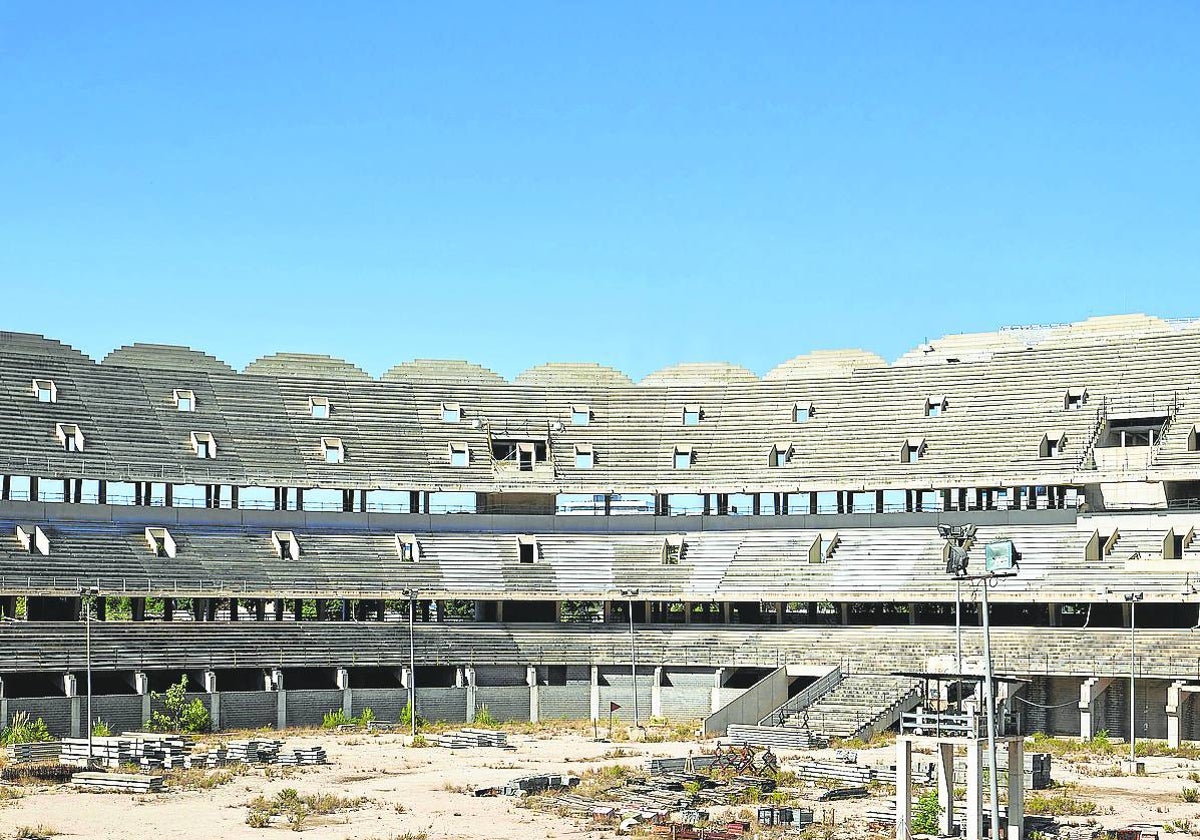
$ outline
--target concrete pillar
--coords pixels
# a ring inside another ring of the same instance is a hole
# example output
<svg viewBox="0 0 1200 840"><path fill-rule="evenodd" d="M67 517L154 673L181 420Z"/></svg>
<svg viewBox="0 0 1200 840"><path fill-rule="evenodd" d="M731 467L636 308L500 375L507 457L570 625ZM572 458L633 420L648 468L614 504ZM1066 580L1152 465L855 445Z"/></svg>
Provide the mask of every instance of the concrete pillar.
<svg viewBox="0 0 1200 840"><path fill-rule="evenodd" d="M141 724L143 728L148 727L151 714L151 699L148 681L148 676L143 672L139 671L134 673L134 685L135 693L140 696L142 701Z"/></svg>
<svg viewBox="0 0 1200 840"><path fill-rule="evenodd" d="M966 798L963 836L968 840L982 840L983 801L982 792L982 756L981 741L968 741L966 747Z"/></svg>
<svg viewBox="0 0 1200 840"><path fill-rule="evenodd" d="M530 723L538 723L540 718L539 699L539 684L536 666L530 664L527 668L526 681L530 691Z"/></svg>
<svg viewBox="0 0 1200 840"><path fill-rule="evenodd" d="M896 744L896 762L897 782L896 805L896 840L908 840L912 837L911 830L912 795L912 742L910 738L898 737Z"/></svg>
<svg viewBox="0 0 1200 840"><path fill-rule="evenodd" d="M203 671L203 685L204 691L208 693L210 701L210 715L212 728L215 732L221 728L220 703L220 696L217 684L217 676L215 671L209 670Z"/></svg>
<svg viewBox="0 0 1200 840"><path fill-rule="evenodd" d="M336 687L343 691L342 704L342 708L344 715L348 718L353 716L353 700L348 669L344 668L337 668L335 674Z"/></svg>
<svg viewBox="0 0 1200 840"><path fill-rule="evenodd" d="M598 721L600 716L600 703L599 680L598 666L593 665L590 669L590 710L591 720Z"/></svg>
<svg viewBox="0 0 1200 840"><path fill-rule="evenodd" d="M287 714L286 691L284 684L282 669L276 668L271 670L268 680L269 684L277 693L277 729L282 730L286 728L287 724Z"/></svg>
<svg viewBox="0 0 1200 840"><path fill-rule="evenodd" d="M723 622L727 625L732 623L732 602L723 602Z"/></svg>
<svg viewBox="0 0 1200 840"><path fill-rule="evenodd" d="M1081 683L1079 704L1080 716L1080 738L1088 740L1095 736L1097 730L1095 723L1099 716L1096 713L1095 703L1112 682L1112 678L1093 677Z"/></svg>
<svg viewBox="0 0 1200 840"><path fill-rule="evenodd" d="M712 692L711 712L716 713L722 706L722 687L724 680L725 668L719 668L714 673L714 682Z"/></svg>
<svg viewBox="0 0 1200 840"><path fill-rule="evenodd" d="M918 604L915 602L908 602L908 625L917 625L917 614Z"/></svg>
<svg viewBox="0 0 1200 840"><path fill-rule="evenodd" d="M603 602L603 622L608 623L612 622L612 602L607 600Z"/></svg>
<svg viewBox="0 0 1200 840"><path fill-rule="evenodd" d="M942 836L949 837L954 835L955 816L954 811L954 744L950 742L944 742L937 745L937 780L938 802L942 810L939 816L939 832Z"/></svg>
<svg viewBox="0 0 1200 840"><path fill-rule="evenodd" d="M4 687L3 678L0 676L0 731L8 726L8 701L4 692Z"/></svg>
<svg viewBox="0 0 1200 840"><path fill-rule="evenodd" d="M463 671L466 682L466 717L469 722L474 720L478 708L477 703L477 686L475 669L471 666L465 666Z"/></svg>
<svg viewBox="0 0 1200 840"><path fill-rule="evenodd" d="M1023 799L1024 789L1023 778L1024 774L1023 739L1015 738L1007 742L1008 761L1007 765L1008 775L1008 803L1007 807L1008 821L1008 827L1007 838L1023 838L1024 819Z"/></svg>
<svg viewBox="0 0 1200 840"><path fill-rule="evenodd" d="M76 677L72 674L65 674L63 678L64 693L70 700L70 737L75 738L83 737L81 733L81 699L78 695Z"/></svg>
<svg viewBox="0 0 1200 840"><path fill-rule="evenodd" d="M845 626L849 624L849 604L843 601L840 605L840 621L841 625Z"/></svg>
<svg viewBox="0 0 1200 840"><path fill-rule="evenodd" d="M651 686L651 707L650 714L652 718L662 718L662 688L663 668L660 666L656 666L653 672L653 676Z"/></svg>
<svg viewBox="0 0 1200 840"><path fill-rule="evenodd" d="M1181 689L1186 685L1186 681L1175 681L1168 687L1166 708L1167 722L1167 733L1168 747L1175 749L1179 748L1181 743L1180 713L1187 696Z"/></svg>

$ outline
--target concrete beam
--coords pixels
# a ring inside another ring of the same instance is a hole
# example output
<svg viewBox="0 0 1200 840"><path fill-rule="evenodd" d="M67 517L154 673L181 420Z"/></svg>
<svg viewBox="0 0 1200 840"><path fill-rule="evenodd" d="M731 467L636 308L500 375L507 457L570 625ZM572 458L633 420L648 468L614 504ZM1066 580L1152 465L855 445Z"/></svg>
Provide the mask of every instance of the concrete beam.
<svg viewBox="0 0 1200 840"><path fill-rule="evenodd" d="M1085 740L1089 740L1094 737L1097 731L1095 725L1097 718L1095 706L1096 702L1113 681L1112 678L1093 677L1081 683L1079 704L1080 716L1080 737Z"/></svg>

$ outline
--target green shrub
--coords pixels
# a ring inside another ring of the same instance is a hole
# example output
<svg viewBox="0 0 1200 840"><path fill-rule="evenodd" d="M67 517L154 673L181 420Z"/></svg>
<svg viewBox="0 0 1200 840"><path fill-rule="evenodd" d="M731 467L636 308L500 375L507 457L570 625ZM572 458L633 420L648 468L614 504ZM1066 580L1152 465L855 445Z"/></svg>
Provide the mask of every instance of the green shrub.
<svg viewBox="0 0 1200 840"><path fill-rule="evenodd" d="M322 728L327 729L334 729L340 726L349 725L351 722L342 709L327 711L323 717Z"/></svg>
<svg viewBox="0 0 1200 840"><path fill-rule="evenodd" d="M151 692L152 699L163 703L165 712L153 711L149 723L149 729L156 731L161 731L195 733L206 732L211 729L211 718L209 712L200 699L196 698L189 702L186 697L188 678L184 674L178 683L172 685L163 693Z"/></svg>
<svg viewBox="0 0 1200 840"><path fill-rule="evenodd" d="M9 745L18 743L41 742L53 740L43 719L39 717L35 720L31 721L27 712L20 711L15 713L9 726L0 731L0 745Z"/></svg>
<svg viewBox="0 0 1200 840"><path fill-rule="evenodd" d="M412 724L412 703L407 703L401 711L398 721L402 726L410 727ZM419 729L425 727L428 722L422 717L418 713L415 726Z"/></svg>
<svg viewBox="0 0 1200 840"><path fill-rule="evenodd" d="M939 829L938 821L943 809L939 803L936 790L930 790L923 793L918 797L912 820L912 828L914 832L938 835Z"/></svg>
<svg viewBox="0 0 1200 840"><path fill-rule="evenodd" d="M376 715L370 707L364 707L361 713L355 720L357 724L365 728L367 727L376 720Z"/></svg>
<svg viewBox="0 0 1200 840"><path fill-rule="evenodd" d="M1181 793L1183 801L1187 803L1195 803L1200 802L1200 788L1192 787L1184 787Z"/></svg>
<svg viewBox="0 0 1200 840"><path fill-rule="evenodd" d="M98 718L93 723L91 730L92 737L110 737L112 733L110 728L107 723Z"/></svg>
<svg viewBox="0 0 1200 840"><path fill-rule="evenodd" d="M499 726L499 722L491 714L486 705L481 705L474 717L473 722L475 726L493 728Z"/></svg>

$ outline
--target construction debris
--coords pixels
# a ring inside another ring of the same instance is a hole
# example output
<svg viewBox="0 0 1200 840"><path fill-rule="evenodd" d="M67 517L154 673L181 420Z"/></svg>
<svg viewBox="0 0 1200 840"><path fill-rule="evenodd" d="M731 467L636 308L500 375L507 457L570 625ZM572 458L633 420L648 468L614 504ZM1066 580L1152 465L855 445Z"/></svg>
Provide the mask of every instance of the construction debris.
<svg viewBox="0 0 1200 840"><path fill-rule="evenodd" d="M11 763L18 764L52 762L56 763L60 761L62 746L60 741L47 741L44 742L14 743L8 749L8 755Z"/></svg>
<svg viewBox="0 0 1200 840"><path fill-rule="evenodd" d="M446 748L455 749L486 747L493 747L505 749L512 749L507 742L507 734L501 731L482 729L464 729L444 733L440 735L429 736L429 740L433 743Z"/></svg>
<svg viewBox="0 0 1200 840"><path fill-rule="evenodd" d="M278 764L282 766L308 766L328 763L325 751L321 746L284 750L282 741L271 739L248 739L229 742L206 751L193 753L193 740L184 736L147 733L128 733L121 736L91 738L91 766L115 768L134 764L144 771L164 769L214 769L231 764ZM85 768L89 766L89 743L87 739L64 739L61 743L61 761L65 764Z"/></svg>
<svg viewBox="0 0 1200 840"><path fill-rule="evenodd" d="M97 772L84 772L74 774L71 779L71 784L77 787L101 791L137 793L143 794L161 792L163 785L163 777L154 775L128 774L117 774Z"/></svg>
<svg viewBox="0 0 1200 840"><path fill-rule="evenodd" d="M829 739L825 736L807 729L790 726L758 726L731 724L727 731L728 738L734 745L747 745L792 750L801 750L822 749L828 747Z"/></svg>

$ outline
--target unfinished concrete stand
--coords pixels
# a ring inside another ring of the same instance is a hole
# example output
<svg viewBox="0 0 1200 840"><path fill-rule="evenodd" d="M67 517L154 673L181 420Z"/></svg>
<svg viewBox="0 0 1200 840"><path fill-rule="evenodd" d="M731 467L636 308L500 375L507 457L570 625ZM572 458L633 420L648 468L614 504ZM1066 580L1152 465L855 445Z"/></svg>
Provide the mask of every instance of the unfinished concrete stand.
<svg viewBox="0 0 1200 840"><path fill-rule="evenodd" d="M986 738L902 735L897 738L896 840L911 840L913 834L911 823L913 810L912 758L914 745L933 752L936 760L938 801L941 809L938 834L942 836L955 836L954 759L957 750L965 751L966 767L966 803L960 834L968 840L981 840L988 817L984 809L984 788L987 747ZM1008 822L1007 838L1019 840L1023 832L1023 784L1024 774L1023 739L1018 736L1001 736L996 739L998 753L1002 746L1007 748Z"/></svg>

